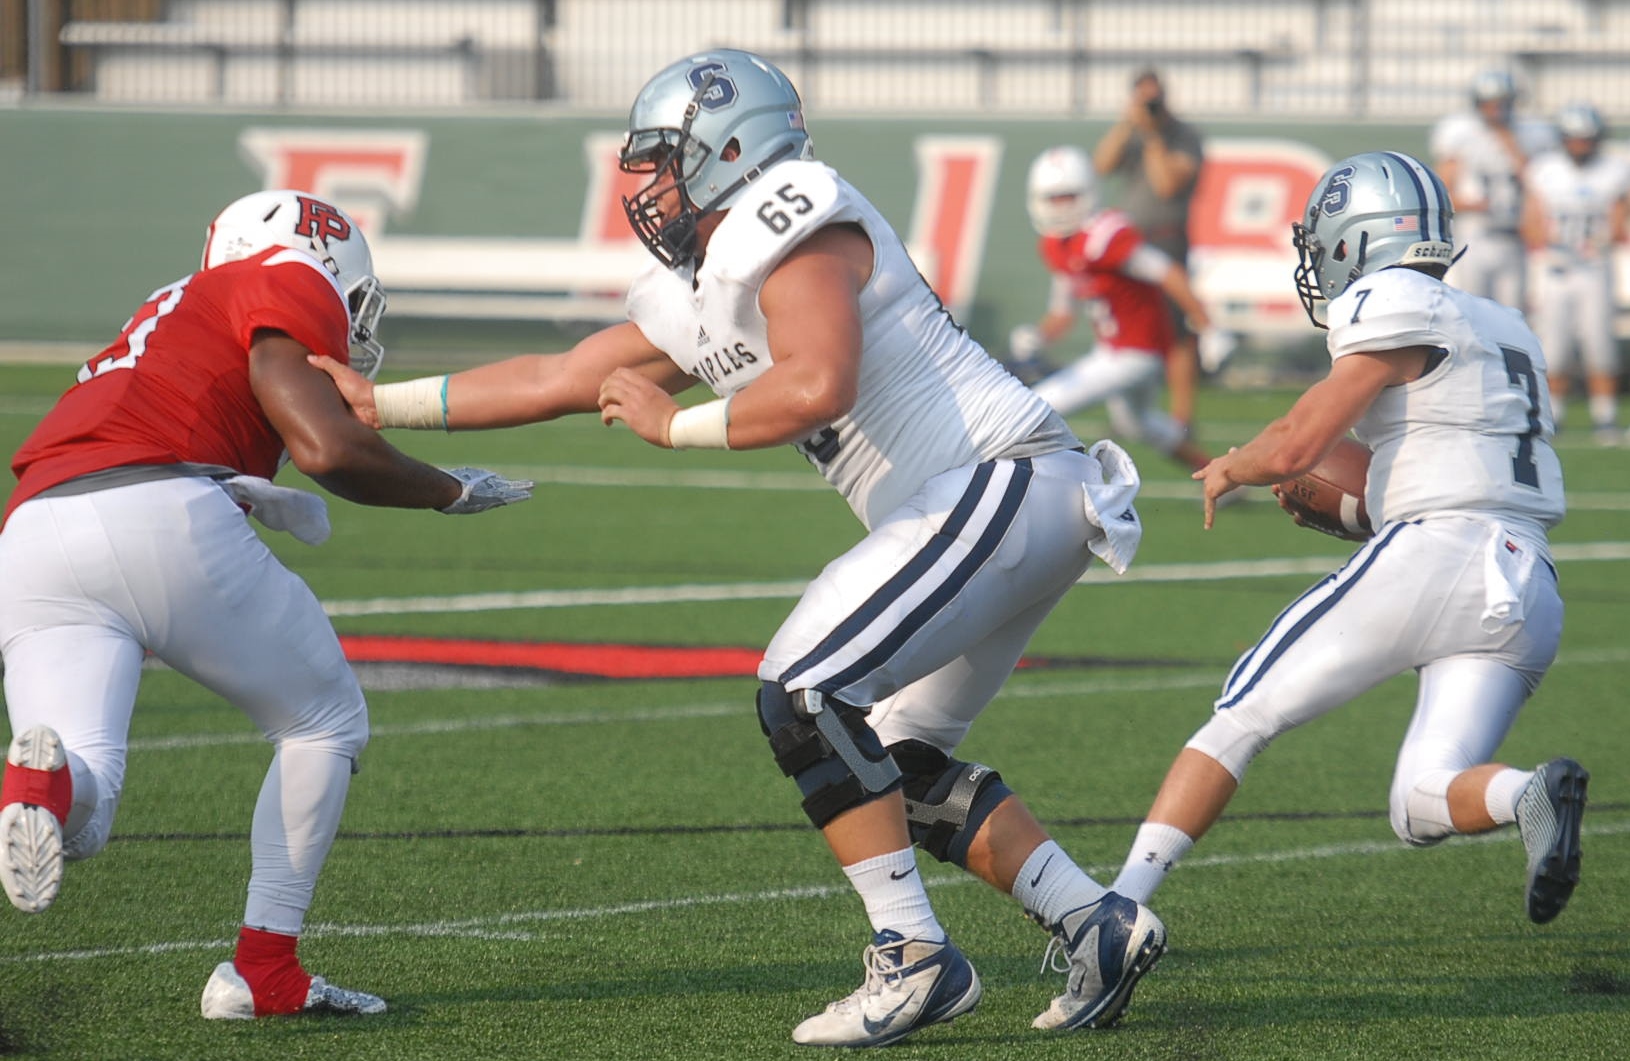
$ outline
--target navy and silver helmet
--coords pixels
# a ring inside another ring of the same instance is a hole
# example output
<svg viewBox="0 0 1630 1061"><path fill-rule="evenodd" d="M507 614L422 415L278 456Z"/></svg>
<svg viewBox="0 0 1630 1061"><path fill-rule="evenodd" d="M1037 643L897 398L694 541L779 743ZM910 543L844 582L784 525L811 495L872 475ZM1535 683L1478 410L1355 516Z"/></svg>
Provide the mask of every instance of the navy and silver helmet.
<svg viewBox="0 0 1630 1061"><path fill-rule="evenodd" d="M1452 209L1447 191L1439 177L1416 158L1397 152L1379 151L1354 155L1333 165L1316 184L1299 222L1292 223L1293 241L1300 263L1294 276L1299 296L1312 322L1323 328L1324 303L1339 296L1360 277L1396 265L1429 265L1447 269L1454 257L1451 230Z"/></svg>
<svg viewBox="0 0 1630 1061"><path fill-rule="evenodd" d="M1571 102L1558 111L1556 121L1557 130L1564 139L1599 140L1605 135L1606 125L1598 110L1587 102Z"/></svg>
<svg viewBox="0 0 1630 1061"><path fill-rule="evenodd" d="M633 229L648 249L670 269L689 263L696 257L697 223L706 215L729 207L742 191L767 168L789 158L812 158L798 91L781 71L761 57L736 49L715 49L680 60L653 76L635 98L619 159L624 172L652 174L650 182L623 203ZM662 200L676 193L678 202L663 208Z"/></svg>

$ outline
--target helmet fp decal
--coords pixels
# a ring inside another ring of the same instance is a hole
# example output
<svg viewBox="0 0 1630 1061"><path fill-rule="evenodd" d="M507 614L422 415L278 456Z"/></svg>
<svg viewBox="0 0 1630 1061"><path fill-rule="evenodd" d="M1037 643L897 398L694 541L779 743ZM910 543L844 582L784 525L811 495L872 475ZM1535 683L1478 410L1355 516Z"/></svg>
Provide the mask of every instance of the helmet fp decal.
<svg viewBox="0 0 1630 1061"><path fill-rule="evenodd" d="M1321 215L1326 217L1340 214L1348 207L1351 196L1351 188L1350 181L1356 171L1352 166L1346 166L1335 170L1330 174L1325 188L1320 200Z"/></svg>
<svg viewBox="0 0 1630 1061"><path fill-rule="evenodd" d="M701 90L706 85L706 89L696 101L697 105L710 112L724 109L733 105L738 97L738 91L734 81L727 76L727 67L718 61L707 61L692 67L687 75L687 80L694 89Z"/></svg>
<svg viewBox="0 0 1630 1061"><path fill-rule="evenodd" d="M304 196L297 196L301 212L295 224L296 234L311 238L325 245L331 240L343 242L351 237L353 229L350 221L334 207L325 202Z"/></svg>

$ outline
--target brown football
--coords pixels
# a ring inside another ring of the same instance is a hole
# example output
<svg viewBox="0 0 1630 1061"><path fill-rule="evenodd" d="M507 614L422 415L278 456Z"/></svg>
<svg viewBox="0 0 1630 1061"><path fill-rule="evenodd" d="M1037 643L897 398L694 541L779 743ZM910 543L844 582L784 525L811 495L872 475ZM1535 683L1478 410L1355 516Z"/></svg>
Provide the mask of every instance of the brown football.
<svg viewBox="0 0 1630 1061"><path fill-rule="evenodd" d="M1343 438L1326 458L1302 476L1277 485L1273 490L1281 505L1300 525L1347 540L1362 541L1372 537L1373 531L1365 503L1364 495L1371 454L1369 449L1351 438Z"/></svg>

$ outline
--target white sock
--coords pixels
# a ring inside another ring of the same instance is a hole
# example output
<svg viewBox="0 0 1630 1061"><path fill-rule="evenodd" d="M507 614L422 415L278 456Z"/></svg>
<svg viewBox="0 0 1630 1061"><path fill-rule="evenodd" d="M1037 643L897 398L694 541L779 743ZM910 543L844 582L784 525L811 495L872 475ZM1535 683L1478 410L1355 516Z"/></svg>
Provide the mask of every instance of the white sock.
<svg viewBox="0 0 1630 1061"><path fill-rule="evenodd" d="M1596 427L1610 427L1615 425L1617 418L1617 399L1610 395L1590 395L1588 402L1592 425Z"/></svg>
<svg viewBox="0 0 1630 1061"><path fill-rule="evenodd" d="M890 929L909 939L945 940L947 936L931 908L916 862L914 848L907 848L843 867L844 871L863 902L875 934Z"/></svg>
<svg viewBox="0 0 1630 1061"><path fill-rule="evenodd" d="M1159 823L1145 822L1138 830L1122 870L1112 886L1112 891L1146 904L1174 866L1195 844L1193 839L1175 827Z"/></svg>
<svg viewBox="0 0 1630 1061"><path fill-rule="evenodd" d="M1054 926L1070 911L1095 902L1107 891L1083 871L1055 841L1049 840L1039 845L1024 862L1014 883L1012 894L1026 910L1046 926Z"/></svg>
<svg viewBox="0 0 1630 1061"><path fill-rule="evenodd" d="M1484 795L1485 807L1491 818L1498 824L1509 824L1516 821L1515 809L1517 803L1533 776L1533 772L1508 768L1499 772L1490 780Z"/></svg>

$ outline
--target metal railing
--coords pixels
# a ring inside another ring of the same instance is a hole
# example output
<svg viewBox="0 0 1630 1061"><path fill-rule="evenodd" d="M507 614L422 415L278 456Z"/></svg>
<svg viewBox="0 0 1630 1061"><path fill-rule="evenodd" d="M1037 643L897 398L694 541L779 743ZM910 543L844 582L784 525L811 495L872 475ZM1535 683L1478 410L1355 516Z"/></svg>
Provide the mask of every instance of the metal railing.
<svg viewBox="0 0 1630 1061"><path fill-rule="evenodd" d="M0 91L6 99L245 108L566 108L582 111L620 111L649 72L690 51L724 44L760 51L785 66L814 110L860 113L961 113L1105 117L1122 107L1129 74L1148 63L1162 67L1184 112L1198 116L1318 119L1424 119L1464 105L1466 87L1478 72L1495 67L1517 72L1535 109L1550 110L1572 99L1591 99L1613 120L1630 120L1630 2L1620 0L1176 0L572 0L0 0Z"/></svg>

